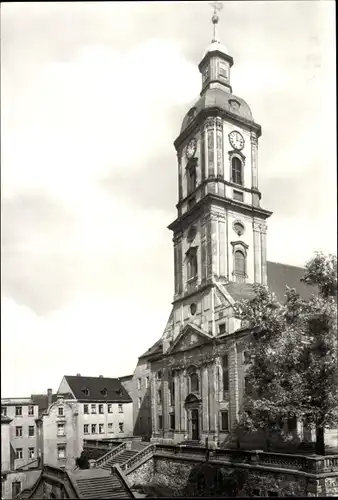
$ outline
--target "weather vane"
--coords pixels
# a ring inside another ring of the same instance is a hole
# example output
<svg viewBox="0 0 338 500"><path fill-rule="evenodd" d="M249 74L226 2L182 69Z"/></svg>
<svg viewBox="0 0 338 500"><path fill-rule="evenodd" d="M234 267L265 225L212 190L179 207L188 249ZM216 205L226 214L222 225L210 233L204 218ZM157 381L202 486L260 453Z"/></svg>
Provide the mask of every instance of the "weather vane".
<svg viewBox="0 0 338 500"><path fill-rule="evenodd" d="M216 31L216 26L219 20L218 11L220 11L223 7L223 3L216 1L212 2L209 2L209 4L214 10L213 17L212 15L213 31L213 38L212 42L219 41L217 40Z"/></svg>

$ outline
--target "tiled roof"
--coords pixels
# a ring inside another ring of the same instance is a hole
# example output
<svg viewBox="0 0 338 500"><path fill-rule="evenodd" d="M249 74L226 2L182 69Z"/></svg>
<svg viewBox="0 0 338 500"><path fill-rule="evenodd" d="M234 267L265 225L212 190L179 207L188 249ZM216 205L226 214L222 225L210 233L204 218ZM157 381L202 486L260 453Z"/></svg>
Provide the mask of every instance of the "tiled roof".
<svg viewBox="0 0 338 500"><path fill-rule="evenodd" d="M119 379L115 378L94 377L76 376L64 376L71 389L76 399L82 401L105 401L121 403L128 403L133 401ZM87 395L85 392L86 389L90 391ZM106 395L104 394L106 389Z"/></svg>
<svg viewBox="0 0 338 500"><path fill-rule="evenodd" d="M48 409L48 398L47 394L32 394L31 396L32 404L34 405L38 405L39 409L39 414L43 413L44 412ZM54 394L52 396L52 403L56 402L57 396L58 395Z"/></svg>
<svg viewBox="0 0 338 500"><path fill-rule="evenodd" d="M160 339L144 353L138 358L140 358L163 352L162 351L162 339Z"/></svg>
<svg viewBox="0 0 338 500"><path fill-rule="evenodd" d="M5 416L1 414L1 423L9 423L13 420L10 417L6 416Z"/></svg>
<svg viewBox="0 0 338 500"><path fill-rule="evenodd" d="M304 274L304 268L273 262L267 262L267 268L268 284L270 288L276 295L278 300L282 302L284 301L285 287L295 288L302 298L305 300L309 299L312 294L318 291L316 287L308 285L300 281Z"/></svg>
<svg viewBox="0 0 338 500"><path fill-rule="evenodd" d="M232 283L232 282L224 286L234 300L238 301L242 299L249 299L253 298L255 294L254 293L253 286L252 284L240 283Z"/></svg>
<svg viewBox="0 0 338 500"><path fill-rule="evenodd" d="M120 470L118 472L116 469L112 475L110 471L103 469L88 469L86 470L81 470L68 475L71 477L72 482L75 482L76 488L79 494L79 498L86 499L98 499L129 498L135 498L124 478Z"/></svg>

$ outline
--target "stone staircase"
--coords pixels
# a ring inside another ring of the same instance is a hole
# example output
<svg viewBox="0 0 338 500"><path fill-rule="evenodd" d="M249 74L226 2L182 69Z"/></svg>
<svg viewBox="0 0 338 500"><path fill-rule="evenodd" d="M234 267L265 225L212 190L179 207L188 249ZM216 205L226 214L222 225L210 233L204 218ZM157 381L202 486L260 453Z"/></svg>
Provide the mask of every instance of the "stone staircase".
<svg viewBox="0 0 338 500"><path fill-rule="evenodd" d="M112 465L118 464L121 465L123 464L138 453L138 451L134 450L129 450L125 449L119 453L114 456L102 465L101 468L106 469L110 469Z"/></svg>
<svg viewBox="0 0 338 500"><path fill-rule="evenodd" d="M88 478L78 479L76 483L78 490L82 498L89 499L100 499L127 498L131 498L131 495L123 487L118 477L114 475L103 477Z"/></svg>
<svg viewBox="0 0 338 500"><path fill-rule="evenodd" d="M191 447L203 447L203 445L201 445L200 441L194 440L186 440L181 443L181 445L183 445Z"/></svg>

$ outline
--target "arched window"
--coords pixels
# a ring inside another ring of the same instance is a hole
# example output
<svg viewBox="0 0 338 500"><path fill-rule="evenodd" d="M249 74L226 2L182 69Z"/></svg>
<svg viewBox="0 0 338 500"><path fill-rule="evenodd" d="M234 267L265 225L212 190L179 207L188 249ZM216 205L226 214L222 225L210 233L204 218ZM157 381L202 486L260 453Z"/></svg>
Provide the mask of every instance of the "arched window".
<svg viewBox="0 0 338 500"><path fill-rule="evenodd" d="M242 161L237 157L233 157L231 161L232 168L231 179L232 177L232 182L240 185L244 185L243 184Z"/></svg>
<svg viewBox="0 0 338 500"><path fill-rule="evenodd" d="M198 270L197 267L197 247L191 247L188 251L186 255L187 255L188 265L188 274L187 278L190 279L197 277Z"/></svg>
<svg viewBox="0 0 338 500"><path fill-rule="evenodd" d="M235 253L235 271L236 275L246 276L245 275L245 257L244 253L240 250L236 250Z"/></svg>
<svg viewBox="0 0 338 500"><path fill-rule="evenodd" d="M192 373L190 377L191 391L192 392L198 392L199 390L199 381L197 373Z"/></svg>

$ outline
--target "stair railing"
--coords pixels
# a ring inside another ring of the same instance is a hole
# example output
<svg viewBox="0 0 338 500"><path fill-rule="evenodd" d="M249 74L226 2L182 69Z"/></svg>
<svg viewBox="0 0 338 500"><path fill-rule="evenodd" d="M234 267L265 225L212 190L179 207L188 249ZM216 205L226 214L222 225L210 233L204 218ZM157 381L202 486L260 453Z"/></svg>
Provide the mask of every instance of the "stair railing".
<svg viewBox="0 0 338 500"><path fill-rule="evenodd" d="M126 449L127 445L126 441L120 445L109 450L106 454L101 457L94 462L94 468L100 467L113 457Z"/></svg>
<svg viewBox="0 0 338 500"><path fill-rule="evenodd" d="M156 445L157 444L153 443L138 452L128 460L122 464L120 464L120 467L123 472L127 471L132 468L135 464L139 462L145 458L151 455L153 455L156 449Z"/></svg>

